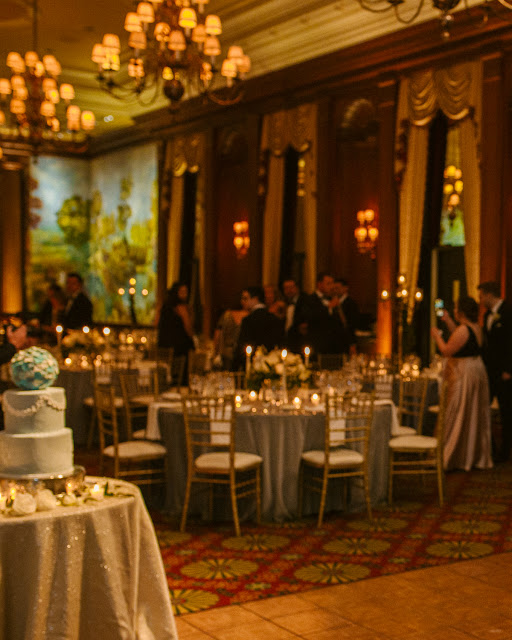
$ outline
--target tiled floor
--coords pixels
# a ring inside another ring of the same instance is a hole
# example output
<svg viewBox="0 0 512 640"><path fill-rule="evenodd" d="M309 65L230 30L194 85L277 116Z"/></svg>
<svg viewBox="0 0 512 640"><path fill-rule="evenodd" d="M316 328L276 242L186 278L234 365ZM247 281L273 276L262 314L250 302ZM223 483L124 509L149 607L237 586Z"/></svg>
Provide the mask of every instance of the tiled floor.
<svg viewBox="0 0 512 640"><path fill-rule="evenodd" d="M512 552L465 562L314 590L298 595L285 596L181 616L177 620L179 640L291 640L299 638L306 640L393 640L512 640Z"/></svg>

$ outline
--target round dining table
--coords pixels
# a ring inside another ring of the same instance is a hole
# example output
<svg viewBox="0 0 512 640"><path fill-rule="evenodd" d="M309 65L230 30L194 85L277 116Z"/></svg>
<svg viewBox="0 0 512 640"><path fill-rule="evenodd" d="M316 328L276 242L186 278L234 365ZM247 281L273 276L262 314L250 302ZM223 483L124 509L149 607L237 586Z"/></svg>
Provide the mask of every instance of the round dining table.
<svg viewBox="0 0 512 640"><path fill-rule="evenodd" d="M17 517L5 511L0 513L0 640L45 640L61 638L72 640L178 640L168 587L161 556L152 523L139 490L134 484L112 479L86 478L88 484L108 482L109 494L99 501L91 500L80 506L59 506L55 509Z"/></svg>
<svg viewBox="0 0 512 640"><path fill-rule="evenodd" d="M302 452L312 449L323 449L325 417L321 410L263 412L255 408L236 414L236 450L258 454L263 458L262 475L262 516L263 520L279 522L297 518L298 477ZM147 437L161 439L167 450L167 510L173 514L179 514L183 505L187 470L184 420L179 402L155 402L149 408ZM370 490L372 504L376 505L385 501L387 489L388 457L388 445L395 408L392 401L375 401L369 446ZM327 510L338 510L343 508L343 493L335 482L328 489ZM363 488L352 482L349 505L350 510L365 509ZM304 497L304 514L318 512L319 496L306 493ZM192 499L190 513L206 513L204 501L199 496ZM241 506L241 518L250 517L254 511L252 506ZM216 514L230 513L229 499L223 507L217 507Z"/></svg>

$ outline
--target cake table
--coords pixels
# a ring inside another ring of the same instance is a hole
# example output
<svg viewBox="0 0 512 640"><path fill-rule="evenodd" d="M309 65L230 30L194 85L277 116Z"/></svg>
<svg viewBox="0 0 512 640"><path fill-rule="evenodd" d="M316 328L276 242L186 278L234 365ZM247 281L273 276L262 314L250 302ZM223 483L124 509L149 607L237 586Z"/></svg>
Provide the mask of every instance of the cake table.
<svg viewBox="0 0 512 640"><path fill-rule="evenodd" d="M0 513L0 640L47 640L54 638L73 640L177 640L168 587L160 553L153 526L138 488L132 484L116 480L109 480L109 487L115 487L115 496L80 506L60 506L53 510L20 517ZM100 479L86 478L91 483Z"/></svg>

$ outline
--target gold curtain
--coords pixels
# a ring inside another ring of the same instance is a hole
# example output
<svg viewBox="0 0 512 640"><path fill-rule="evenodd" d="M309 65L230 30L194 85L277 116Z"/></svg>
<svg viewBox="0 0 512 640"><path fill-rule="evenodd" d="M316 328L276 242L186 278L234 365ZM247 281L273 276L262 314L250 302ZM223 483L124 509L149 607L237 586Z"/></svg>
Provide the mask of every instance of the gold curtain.
<svg viewBox="0 0 512 640"><path fill-rule="evenodd" d="M165 161L172 174L169 213L167 224L167 287L179 279L181 248L181 241L183 209L184 175L186 171L198 174L196 194L196 221L195 254L199 262L199 294L201 303L204 303L205 279L205 241L204 236L205 226L204 222L205 162L205 136L199 132L188 136L181 136L170 141Z"/></svg>
<svg viewBox="0 0 512 640"><path fill-rule="evenodd" d="M400 243L399 250L399 269L406 277L411 290L416 289L418 276L428 148L428 125L440 108L451 120L460 120L462 145L461 152L465 194L465 206L464 219L466 231L466 274L469 294L474 294L478 283L480 255L480 176L478 156L481 113L482 71L480 61L475 61L435 70L431 69L417 72L401 80L397 118L397 147L402 153L397 155L396 172L400 179L399 216ZM411 321L414 302L412 298L407 320Z"/></svg>
<svg viewBox="0 0 512 640"><path fill-rule="evenodd" d="M265 203L263 233L263 283L277 282L279 275L279 267L281 250L284 184L284 157L287 147L291 146L301 154L306 163L304 187L304 226L303 230L306 253L304 272L304 285L306 289L314 289L316 274L316 179L317 155L317 104L308 103L289 110L269 114L264 117L261 147L262 151L270 151L267 194Z"/></svg>

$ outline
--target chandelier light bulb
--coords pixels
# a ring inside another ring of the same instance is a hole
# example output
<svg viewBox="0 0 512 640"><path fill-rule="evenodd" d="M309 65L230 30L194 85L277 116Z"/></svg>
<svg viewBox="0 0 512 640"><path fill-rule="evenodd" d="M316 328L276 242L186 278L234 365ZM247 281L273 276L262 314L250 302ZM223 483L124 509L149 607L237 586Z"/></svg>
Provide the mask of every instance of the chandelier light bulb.
<svg viewBox="0 0 512 640"><path fill-rule="evenodd" d="M120 46L120 41L118 36L114 34L105 34L103 38L102 44L105 49L108 49L110 53L115 53L119 54L121 49Z"/></svg>
<svg viewBox="0 0 512 640"><path fill-rule="evenodd" d="M62 99L66 101L70 101L74 99L75 98L75 94L74 90L73 85L65 83L67 84L62 84L60 88L60 95Z"/></svg>
<svg viewBox="0 0 512 640"><path fill-rule="evenodd" d="M164 42L168 41L171 31L169 24L163 22L159 22L155 25L154 32L154 36L156 40L160 42Z"/></svg>
<svg viewBox="0 0 512 640"><path fill-rule="evenodd" d="M196 27L197 23L197 18L196 13L194 9L190 7L183 7L180 12L178 24L184 29L192 30Z"/></svg>
<svg viewBox="0 0 512 640"><path fill-rule="evenodd" d="M137 14L141 22L148 24L155 22L155 16L153 6L150 2L144 1L139 3L137 6Z"/></svg>
<svg viewBox="0 0 512 640"><path fill-rule="evenodd" d="M220 19L216 14L211 14L206 17L205 24L206 33L211 36L219 36L222 32L222 28Z"/></svg>
<svg viewBox="0 0 512 640"><path fill-rule="evenodd" d="M240 46L232 45L228 48L227 64L216 65L215 60L221 53L221 46L218 37L222 32L222 25L218 14L205 15L206 0L141 0L136 6L136 11L126 12L123 27L128 34L128 44L132 51L125 68L129 77L134 80L130 85L122 81L116 82L114 72L120 69L121 64L119 58L121 48L119 37L112 33L103 35L102 43L93 48L91 58L98 66L98 79L103 89L120 99L139 98L147 88L159 86L167 98L173 103L179 102L183 96L192 97L201 93L206 94L212 101L222 105L233 104L241 99L239 80L250 71L251 61ZM222 78L224 84L235 89L216 96L215 78ZM159 94L157 89L150 100L156 101ZM147 99L140 99L141 103L148 104Z"/></svg>
<svg viewBox="0 0 512 640"><path fill-rule="evenodd" d="M141 21L139 15L135 12L128 12L125 18L124 29L128 32L139 32L143 29Z"/></svg>
<svg viewBox="0 0 512 640"><path fill-rule="evenodd" d="M34 51L29 51L25 53L25 58L24 58L26 66L30 68L34 68L39 61L39 59L38 54Z"/></svg>

